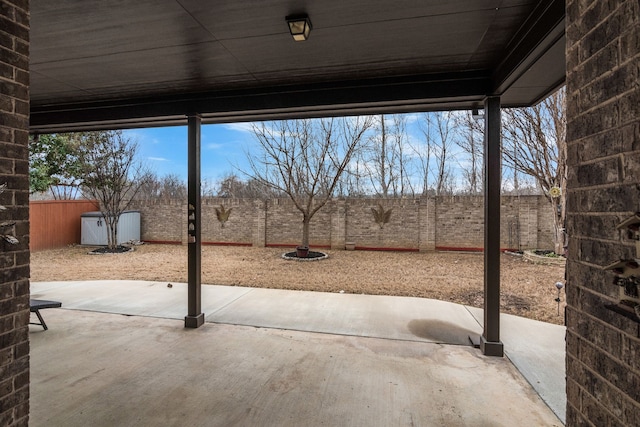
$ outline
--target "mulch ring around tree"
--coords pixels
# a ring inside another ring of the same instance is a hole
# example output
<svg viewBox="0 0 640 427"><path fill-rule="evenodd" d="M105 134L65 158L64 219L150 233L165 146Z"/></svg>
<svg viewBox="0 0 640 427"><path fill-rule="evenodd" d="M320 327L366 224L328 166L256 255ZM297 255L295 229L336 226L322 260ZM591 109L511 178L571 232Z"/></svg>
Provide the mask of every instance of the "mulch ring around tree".
<svg viewBox="0 0 640 427"><path fill-rule="evenodd" d="M283 253L282 258L286 260L303 261L319 261L328 258L328 254L322 252L314 251L309 251L306 258L302 258L297 256L296 250L291 252Z"/></svg>
<svg viewBox="0 0 640 427"><path fill-rule="evenodd" d="M88 254L93 255L117 254L125 253L133 251L135 249L131 246L127 246L119 245L116 248L112 250L105 246L106 247L100 247L95 249L88 252Z"/></svg>

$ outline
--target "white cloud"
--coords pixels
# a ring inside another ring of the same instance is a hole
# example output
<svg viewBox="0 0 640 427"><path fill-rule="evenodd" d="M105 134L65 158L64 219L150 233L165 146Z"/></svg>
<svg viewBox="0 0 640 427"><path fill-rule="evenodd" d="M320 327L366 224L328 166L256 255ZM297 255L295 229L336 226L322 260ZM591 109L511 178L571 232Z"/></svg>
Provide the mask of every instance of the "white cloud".
<svg viewBox="0 0 640 427"><path fill-rule="evenodd" d="M407 124L411 125L412 124L419 122L421 119L420 114L416 113L411 113L413 114L406 114L405 117Z"/></svg>
<svg viewBox="0 0 640 427"><path fill-rule="evenodd" d="M147 144L147 143L152 144L158 144L161 142L157 138L153 138L149 136L146 132L142 132L138 130L125 130L128 137L135 141Z"/></svg>
<svg viewBox="0 0 640 427"><path fill-rule="evenodd" d="M235 123L223 124L223 125L226 129L235 131L239 132L252 133L253 125L253 123L249 122L243 122L241 123Z"/></svg>

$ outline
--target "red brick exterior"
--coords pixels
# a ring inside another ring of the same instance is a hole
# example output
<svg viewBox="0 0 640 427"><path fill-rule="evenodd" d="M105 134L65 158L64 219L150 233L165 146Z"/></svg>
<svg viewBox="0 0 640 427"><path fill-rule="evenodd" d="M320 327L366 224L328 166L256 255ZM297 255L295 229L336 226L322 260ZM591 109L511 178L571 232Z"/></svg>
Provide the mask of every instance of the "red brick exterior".
<svg viewBox="0 0 640 427"><path fill-rule="evenodd" d="M7 183L7 190L0 195L0 204L8 208L0 212L0 222L15 222L12 231L20 241L16 246L0 240L0 426L27 426L29 413L29 239L28 206L29 202L28 163L29 85L29 0L2 0L0 4L0 184Z"/></svg>
<svg viewBox="0 0 640 427"><path fill-rule="evenodd" d="M567 227L570 238L567 268L567 426L637 426L640 420L640 319L628 318L604 307L619 300L619 291L613 284L613 274L601 268L619 258L636 257L634 243L615 227L622 221L640 209L640 71L640 4L639 0L599 1L567 0L567 128L568 154Z"/></svg>

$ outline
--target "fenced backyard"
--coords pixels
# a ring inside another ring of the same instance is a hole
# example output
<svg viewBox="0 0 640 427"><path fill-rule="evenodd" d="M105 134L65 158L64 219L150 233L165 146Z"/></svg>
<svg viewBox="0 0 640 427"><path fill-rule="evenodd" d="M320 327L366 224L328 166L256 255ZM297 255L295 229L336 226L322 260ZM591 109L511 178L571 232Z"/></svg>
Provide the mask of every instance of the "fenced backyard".
<svg viewBox="0 0 640 427"><path fill-rule="evenodd" d="M390 295L431 298L479 307L483 305L483 257L481 253L450 252L399 252L326 250L330 258L316 262L299 262L282 260L281 256L284 250L279 248L234 247L227 246L204 246L202 257L202 283L210 284L358 294ZM31 280L36 281L81 280L115 280L119 279L161 281L169 283L187 281L187 247L182 245L144 244L129 253L103 256L87 255L89 248L79 246L34 252L31 259ZM520 257L503 254L501 260L501 274L502 290L501 311L537 320L558 324L563 324L564 292L559 315L556 301L557 291L554 284L564 278L564 267L559 265L539 265L527 262Z"/></svg>
<svg viewBox="0 0 640 427"><path fill-rule="evenodd" d="M344 249L346 243L353 243L358 249L408 251L453 250L482 250L484 243L484 198L477 196L442 196L428 197L379 199L373 198L333 199L315 215L311 223L310 245L321 248ZM299 243L302 229L301 215L289 199L236 199L203 197L202 214L202 241L206 244L235 245L263 247L295 246ZM544 196L502 196L501 211L501 248L513 250L528 249L553 249L553 213ZM96 201L47 201L31 203L31 251L80 243L80 215L84 212L97 210ZM130 208L141 212L141 240L154 243L187 243L187 206L184 200L159 200L135 201ZM390 212L389 222L382 224L376 222L372 209ZM223 225L217 218L216 212L219 208L231 211Z"/></svg>

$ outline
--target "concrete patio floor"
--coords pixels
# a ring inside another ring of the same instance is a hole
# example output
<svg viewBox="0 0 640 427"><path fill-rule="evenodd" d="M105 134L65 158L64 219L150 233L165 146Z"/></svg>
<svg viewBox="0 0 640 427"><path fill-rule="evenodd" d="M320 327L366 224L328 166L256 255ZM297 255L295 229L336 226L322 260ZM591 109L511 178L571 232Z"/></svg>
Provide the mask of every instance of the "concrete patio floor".
<svg viewBox="0 0 640 427"><path fill-rule="evenodd" d="M488 358L469 345L467 335L481 333L482 310L441 301L413 298L305 292L203 285L202 307L207 323L197 330L183 329L187 295L185 284L132 281L32 282L32 298L62 301L63 308L42 311L50 330L31 325L31 426L257 426L514 426L560 426L564 417L564 328L507 315L502 318L502 336L508 358Z"/></svg>

